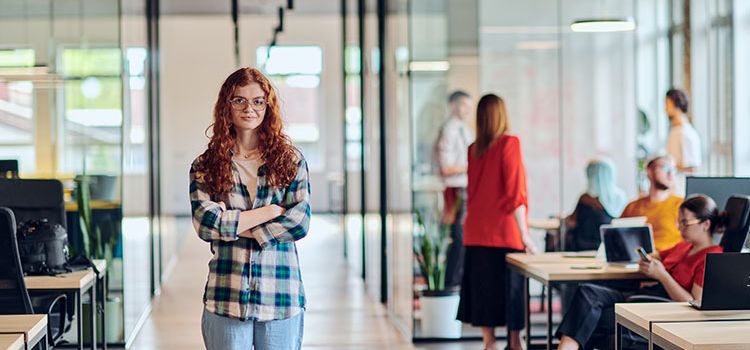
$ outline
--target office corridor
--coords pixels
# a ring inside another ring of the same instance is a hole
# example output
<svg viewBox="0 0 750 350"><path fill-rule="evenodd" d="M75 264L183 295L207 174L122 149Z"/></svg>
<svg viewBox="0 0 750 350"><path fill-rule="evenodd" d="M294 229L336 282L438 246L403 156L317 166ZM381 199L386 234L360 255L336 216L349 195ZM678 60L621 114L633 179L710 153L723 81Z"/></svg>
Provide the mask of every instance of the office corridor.
<svg viewBox="0 0 750 350"><path fill-rule="evenodd" d="M305 317L304 349L414 349L409 340L404 338L387 320L383 308L366 295L361 280L347 268L341 252L341 230L336 218L314 214L309 236L298 243L303 276L308 300L308 307ZM202 309L202 293L207 273L207 263L210 253L206 244L193 235L186 237L176 264L162 287L161 295L154 300L151 314L131 348L139 350L204 349L200 328L200 317ZM186 220L180 227L188 229Z"/></svg>

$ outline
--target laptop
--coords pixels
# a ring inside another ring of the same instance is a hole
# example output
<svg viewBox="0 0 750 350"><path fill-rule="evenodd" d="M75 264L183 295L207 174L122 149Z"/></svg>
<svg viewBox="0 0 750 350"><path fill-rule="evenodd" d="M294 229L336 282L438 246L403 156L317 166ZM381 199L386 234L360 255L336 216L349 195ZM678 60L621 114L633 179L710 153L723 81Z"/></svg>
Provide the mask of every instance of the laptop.
<svg viewBox="0 0 750 350"><path fill-rule="evenodd" d="M604 248L606 260L610 264L629 267L637 267L640 257L635 249L642 246L648 254L654 251L653 236L651 225L626 226L602 225L600 229L601 238Z"/></svg>
<svg viewBox="0 0 750 350"><path fill-rule="evenodd" d="M707 255L705 264L704 283L702 300L688 302L695 308L701 310L750 310L750 254L746 253L715 253Z"/></svg>

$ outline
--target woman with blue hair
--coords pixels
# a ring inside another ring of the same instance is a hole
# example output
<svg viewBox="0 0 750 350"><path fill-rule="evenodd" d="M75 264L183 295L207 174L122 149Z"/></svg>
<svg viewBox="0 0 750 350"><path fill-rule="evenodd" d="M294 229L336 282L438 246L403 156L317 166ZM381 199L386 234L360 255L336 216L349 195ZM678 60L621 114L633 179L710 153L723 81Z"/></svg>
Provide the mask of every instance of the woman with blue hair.
<svg viewBox="0 0 750 350"><path fill-rule="evenodd" d="M599 226L603 224L609 224L613 218L620 216L627 203L625 192L617 186L615 166L610 160L603 158L590 161L586 169L588 183L586 192L579 199L574 212L566 220L567 231L564 250L571 251L596 250L600 244Z"/></svg>

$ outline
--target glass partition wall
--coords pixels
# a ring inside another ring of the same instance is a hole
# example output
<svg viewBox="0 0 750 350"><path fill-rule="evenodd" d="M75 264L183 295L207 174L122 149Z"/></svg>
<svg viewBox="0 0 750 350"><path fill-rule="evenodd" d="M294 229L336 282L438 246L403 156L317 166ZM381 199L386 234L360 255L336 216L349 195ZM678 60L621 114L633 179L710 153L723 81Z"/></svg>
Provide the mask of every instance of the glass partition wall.
<svg viewBox="0 0 750 350"><path fill-rule="evenodd" d="M409 56L413 211L415 215L412 229L414 233L413 333L414 339L476 337L479 329L464 327L457 332L433 333L435 314L426 310L425 290L429 282L420 264L423 238L443 231L439 222L443 205L443 184L439 176L434 151L439 129L448 116L446 97L453 91L461 89L471 94L474 109L482 94L493 93L505 99L510 117L510 132L520 137L528 183L530 221L569 216L587 185L585 169L590 159L609 157L616 166L617 182L631 201L649 188L644 169L647 159L664 152L670 125L664 109L665 92L673 87L686 90L691 100L690 117L702 141L703 164L698 174L712 176L740 176L748 174L740 159L747 159L747 143L738 137L737 126L747 125L747 109L737 98L739 92L747 90L745 69L733 63L747 55L747 45L735 34L747 32L748 5L734 0L532 0L521 2L509 0L481 0L464 2L411 0L409 4ZM582 32L571 29L575 21L613 18L635 25L631 30ZM531 227L538 247L552 246L554 235ZM540 286L532 284L531 295L545 295ZM454 309L444 315L448 322L456 314Z"/></svg>
<svg viewBox="0 0 750 350"><path fill-rule="evenodd" d="M436 166L434 149L440 127L448 117L447 98L452 91L462 90L471 95L473 111L471 119L475 118L476 103L483 94L492 93L505 98L510 117L510 132L520 137L528 182L530 219L543 219L565 215L572 211L579 197L586 189L585 167L588 161L597 157L609 157L617 166L618 183L632 199L637 195L638 156L637 131L639 116L636 106L636 46L634 32L580 33L571 31L570 24L577 20L595 18L635 18L635 1L486 1L462 2L460 7L449 1L440 2L411 0L410 25L410 65L414 211L419 214L414 223L414 244L416 253L427 235L444 230L439 223L443 204L443 185ZM479 329L465 326L454 332L436 333L433 317L438 316L426 306L431 302L423 296L428 282L417 261L423 257L417 255L414 270L414 338L433 338L480 337ZM544 247L544 231L531 230L538 247ZM532 293L538 295L541 291L540 286L532 286ZM455 318L456 309L452 309L445 318ZM506 332L501 329L497 333L501 338Z"/></svg>
<svg viewBox="0 0 750 350"><path fill-rule="evenodd" d="M147 179L149 174L147 144L148 138L146 80L145 0L129 3L123 8L118 0L93 1L89 0L0 0L0 134L0 158L18 160L20 179L45 178L59 179L64 184L68 233L72 253L107 261L109 296L106 303L107 331L106 338L109 343L123 344L134 331L137 321L145 314L151 298L151 249ZM78 219L89 210L91 221L85 222ZM66 338L75 342L75 329Z"/></svg>

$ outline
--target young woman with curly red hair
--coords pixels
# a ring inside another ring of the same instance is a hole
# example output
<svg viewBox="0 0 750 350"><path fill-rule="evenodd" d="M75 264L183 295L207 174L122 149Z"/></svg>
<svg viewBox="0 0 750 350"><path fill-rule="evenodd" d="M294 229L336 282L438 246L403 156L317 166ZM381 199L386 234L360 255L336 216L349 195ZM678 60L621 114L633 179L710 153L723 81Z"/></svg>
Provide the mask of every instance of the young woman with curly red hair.
<svg viewBox="0 0 750 350"><path fill-rule="evenodd" d="M207 349L299 349L302 341L305 300L295 241L307 235L310 217L308 168L306 161L284 133L277 94L267 78L256 68L241 68L230 75L222 85L214 110L212 133L208 147L192 164L190 175L190 194L194 227L199 237L210 244L213 256L209 263L209 273L204 295L202 326L203 339Z"/></svg>

